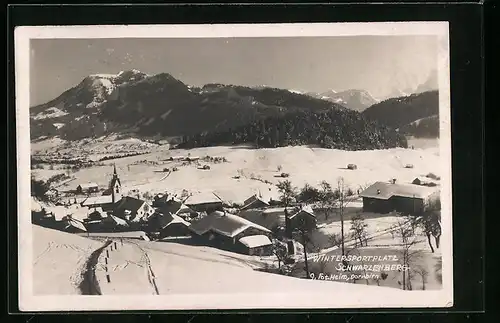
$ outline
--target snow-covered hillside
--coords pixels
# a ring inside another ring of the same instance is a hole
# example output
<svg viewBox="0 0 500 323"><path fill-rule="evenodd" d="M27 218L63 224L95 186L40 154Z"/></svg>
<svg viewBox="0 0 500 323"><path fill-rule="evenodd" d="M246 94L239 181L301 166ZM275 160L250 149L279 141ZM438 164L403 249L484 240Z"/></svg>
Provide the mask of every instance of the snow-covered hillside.
<svg viewBox="0 0 500 323"><path fill-rule="evenodd" d="M32 227L33 247L33 291L34 295L67 295L82 294L79 286L83 279L83 274L87 260L93 251L101 247L103 243L66 233L33 225Z"/></svg>

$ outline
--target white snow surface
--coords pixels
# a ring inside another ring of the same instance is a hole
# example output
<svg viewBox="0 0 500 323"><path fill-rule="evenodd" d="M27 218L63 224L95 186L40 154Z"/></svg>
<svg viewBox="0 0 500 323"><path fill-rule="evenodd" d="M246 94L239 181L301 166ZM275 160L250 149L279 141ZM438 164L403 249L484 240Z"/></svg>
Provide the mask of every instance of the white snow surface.
<svg viewBox="0 0 500 323"><path fill-rule="evenodd" d="M68 295L81 294L78 286L82 278L81 274L84 268L87 259L94 250L101 247L102 243L59 231L48 229L33 225L33 291L34 295Z"/></svg>

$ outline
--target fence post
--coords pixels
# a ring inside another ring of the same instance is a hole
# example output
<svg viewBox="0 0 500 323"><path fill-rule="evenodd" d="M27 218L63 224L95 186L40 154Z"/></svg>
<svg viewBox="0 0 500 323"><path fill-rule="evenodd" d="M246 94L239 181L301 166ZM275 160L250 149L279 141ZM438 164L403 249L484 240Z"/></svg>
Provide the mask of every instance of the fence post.
<svg viewBox="0 0 500 323"><path fill-rule="evenodd" d="M106 250L106 257L109 258L109 252L110 251Z"/></svg>
<svg viewBox="0 0 500 323"><path fill-rule="evenodd" d="M110 277L110 275L108 274L106 274L107 282L110 283L111 282Z"/></svg>
<svg viewBox="0 0 500 323"><path fill-rule="evenodd" d="M114 245L115 251L117 248L117 244L115 240Z"/></svg>
<svg viewBox="0 0 500 323"><path fill-rule="evenodd" d="M109 258L105 257L105 262L106 266L108 263L108 259Z"/></svg>

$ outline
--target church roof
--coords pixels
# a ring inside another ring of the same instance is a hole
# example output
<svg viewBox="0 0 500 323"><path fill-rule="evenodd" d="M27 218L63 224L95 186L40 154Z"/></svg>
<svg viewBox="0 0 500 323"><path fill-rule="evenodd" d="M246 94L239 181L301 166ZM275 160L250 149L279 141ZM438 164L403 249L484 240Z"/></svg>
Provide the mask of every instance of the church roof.
<svg viewBox="0 0 500 323"><path fill-rule="evenodd" d="M118 176L116 169L116 165L114 165L113 176L109 184L109 188L113 188L117 182L121 187L121 182Z"/></svg>

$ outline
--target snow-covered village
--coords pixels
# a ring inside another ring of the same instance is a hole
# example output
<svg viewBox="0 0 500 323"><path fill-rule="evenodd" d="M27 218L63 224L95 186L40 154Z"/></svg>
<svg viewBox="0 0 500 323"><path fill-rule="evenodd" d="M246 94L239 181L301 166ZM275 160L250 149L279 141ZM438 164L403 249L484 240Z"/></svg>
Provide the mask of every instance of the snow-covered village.
<svg viewBox="0 0 500 323"><path fill-rule="evenodd" d="M234 40L192 40L194 48L184 53L186 46L169 39L149 43L144 40L61 40L45 47L46 40L32 41L34 70L53 81L35 78L31 83L30 151L33 295L167 295L295 292L304 290L328 293L382 291L404 296L419 291L439 291L443 289L443 257L451 232L441 219L441 202L449 191L443 159L436 63L414 69L411 61L404 72L401 64L397 73L419 73L411 81L397 80L362 82L372 70L371 58L339 58L343 63L323 78L323 73L294 74L303 59L316 55L325 46L353 49L359 40L334 38L314 41L279 38L269 43L262 38ZM284 54L280 59L291 60L285 70L278 71L280 61L257 70L248 68L242 75L223 67L230 62L246 67L244 57L219 48L249 48L282 51L292 45L309 53L297 60ZM366 36L362 46L386 46L388 69L394 55L401 58L401 53L390 50L391 46L416 46L396 37ZM219 68L201 73L180 58L204 52ZM87 63L74 64L74 55L68 54L54 62L57 47L80 48L77 56ZM345 64L352 64L352 70L366 63L364 72L353 78L337 72ZM97 63L99 57L112 57L116 62L107 67ZM435 41L418 40L433 56ZM154 66L153 52L162 57L162 64ZM185 54L167 58L172 48ZM118 64L128 50L131 61ZM331 63L326 57L317 57L324 67ZM354 51L364 57L370 49ZM120 43L120 50L105 51ZM449 211L442 214L449 224Z"/></svg>
<svg viewBox="0 0 500 323"><path fill-rule="evenodd" d="M298 174L299 166L280 164L274 169L264 169L259 161L282 157L303 156L309 151L315 155L326 151L302 147L263 149L258 159L248 148L242 147L235 153L228 147L204 148L203 152L218 152L218 156L177 155L180 151L173 149L137 156L120 158L88 167L63 173L65 165L34 166L32 182L32 221L35 226L35 249L41 253L34 266L44 266L44 260L52 262L51 255L61 252L61 261L72 253L82 261L81 268L57 266L59 270L82 270L83 280L87 262L91 262L95 271L102 274L101 288L116 293L129 293L140 287L125 281L140 278L136 275L151 258L149 265L161 262L147 270L170 272L171 256L184 257L204 268L213 263L299 279L330 280L340 282L406 289L440 289L440 234L439 177L431 173L426 176L412 176L417 170L400 165L400 170L390 169L407 180L394 178L377 180L356 186L347 183L360 182L359 173L371 173L366 179L378 177L382 170L363 171L370 159L358 158L369 152L349 153L360 162L354 167L333 167L338 176L334 182L320 181L320 177L330 178L325 173L317 174L318 181L316 186L305 183L300 187L294 186L309 176ZM409 158L421 154L424 150L400 149L370 153ZM49 238L47 229L61 231L53 234L67 240L61 247L51 240L39 240L37 236ZM363 255L371 266L390 265L386 269L358 266L363 258L352 255ZM39 290L55 288L54 282L44 277ZM248 158L248 162L256 163L250 175L243 160L234 160L238 156ZM55 270L54 280L63 279ZM331 154L341 155L346 153L331 151ZM46 180L36 178L43 175L48 176ZM405 266L412 271L400 271ZM191 185L181 186L189 181Z"/></svg>

